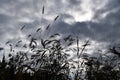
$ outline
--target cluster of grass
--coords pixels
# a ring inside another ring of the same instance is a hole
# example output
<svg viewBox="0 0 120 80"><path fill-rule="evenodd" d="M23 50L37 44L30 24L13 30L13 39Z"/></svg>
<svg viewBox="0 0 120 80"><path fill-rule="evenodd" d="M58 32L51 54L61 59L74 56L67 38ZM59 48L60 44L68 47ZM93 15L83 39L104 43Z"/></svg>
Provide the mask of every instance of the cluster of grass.
<svg viewBox="0 0 120 80"><path fill-rule="evenodd" d="M78 38L76 39L77 43L76 46L78 47L71 49L70 47L70 50L65 48L66 47L62 46L62 39L50 39L45 40L41 39L41 47L39 48L37 48L37 43L35 39L31 38L31 40L28 46L26 47L29 47L32 53L30 56L28 50L27 52L21 51L16 52L14 56L10 53L7 58L7 60L4 55L0 64L0 80L42 80L118 80L120 79L119 54L118 56L119 52L113 47L114 48L110 49L111 53L114 53L114 56L109 55L105 54L102 54L98 57L90 57L89 55L83 54L83 52L87 45L88 41L86 43L81 50L79 47L79 42ZM68 52L71 50L74 51L77 56L77 58L76 56L77 61L74 61L74 59L69 59L70 54L69 56ZM68 37L64 38L64 40L68 40L70 39L69 35ZM69 44L67 41L67 45L68 47L70 43L74 43L70 41L69 40ZM74 71L70 71L73 70L74 68ZM73 62L72 63L72 64L69 63ZM73 75L70 75L71 74Z"/></svg>
<svg viewBox="0 0 120 80"><path fill-rule="evenodd" d="M25 44L23 45L19 43L22 43L22 40L16 41L18 42L14 45L8 41L7 43L6 41L7 46L9 43L10 47L10 51L7 58L4 54L2 59L0 62L0 80L119 80L120 78L119 56L119 52L116 50L116 46L111 49L110 48L110 52L116 54L113 56L105 54L100 53L102 54L98 57L90 57L89 55L85 55L83 51L84 51L87 46L89 45L89 41L85 41L87 42L84 44L82 49L80 48L79 43L79 39L78 37L74 38L73 39L71 35L69 35L63 38L58 38L56 37L60 37L60 33L56 33L54 34L44 38L41 37L39 40L35 38L30 34L28 35L29 39L30 37L29 44ZM19 51L15 52L13 46L17 47L20 45L22 45L22 48L28 49L28 51ZM76 59L78 59L75 62L73 58L69 58L71 52L77 55ZM51 25L49 24L45 29L47 34L45 35L49 35ZM73 44L75 44L76 42L76 47L74 48L68 48ZM36 28L36 32L42 31L41 27L40 29L39 27L37 30ZM59 17L58 15L54 20L54 23ZM42 13L43 15L44 13L44 8L43 6ZM22 30L26 27L24 26L20 29ZM3 50L3 48L0 48L0 50ZM14 56L13 54L14 52Z"/></svg>
<svg viewBox="0 0 120 80"><path fill-rule="evenodd" d="M41 49L36 49L37 46L35 45L36 43L33 38L32 38L30 42L29 47L33 53L33 54L28 56L29 53L20 51L17 52L16 55L9 54L9 60L5 60L5 55L3 58L1 63L0 64L0 80L27 80L25 79L32 80L64 80L69 79L68 75L69 73L69 67L68 63L67 58L68 55L65 53L63 53L63 48L61 46L60 40L41 40Z"/></svg>

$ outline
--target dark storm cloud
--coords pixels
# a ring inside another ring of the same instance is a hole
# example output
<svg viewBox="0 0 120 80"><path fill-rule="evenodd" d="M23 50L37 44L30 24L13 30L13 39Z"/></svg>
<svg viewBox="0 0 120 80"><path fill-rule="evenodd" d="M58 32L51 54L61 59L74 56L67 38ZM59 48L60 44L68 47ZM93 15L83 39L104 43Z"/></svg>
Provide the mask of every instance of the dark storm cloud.
<svg viewBox="0 0 120 80"><path fill-rule="evenodd" d="M80 3L82 1L80 0L68 0L70 4L75 4L75 5Z"/></svg>
<svg viewBox="0 0 120 80"><path fill-rule="evenodd" d="M104 39L110 41L117 42L115 41L120 41L120 36L119 38L120 32L120 13L119 15L120 9L120 1L118 0L111 0L108 2L110 3L106 5L106 8L103 12L103 13L107 13L107 15L102 19L100 21L98 25L100 25L98 27L94 28L95 30L93 31L97 31L94 33L98 33L102 35L100 36L103 36ZM91 26L96 26L94 24ZM105 25L102 25L103 24ZM96 29L97 28L99 29Z"/></svg>
<svg viewBox="0 0 120 80"><path fill-rule="evenodd" d="M120 0L108 0L110 1L108 5L106 5L110 8L108 9L112 9L115 8L120 7Z"/></svg>
<svg viewBox="0 0 120 80"><path fill-rule="evenodd" d="M108 21L107 23L107 21L104 23L88 22L77 22L73 24L68 24L64 22L60 22L56 24L53 26L54 30L53 32L59 32L64 35L68 35L71 34L75 35L79 35L80 38L85 38L87 37L91 39L92 40L96 40L100 42L102 41L102 42L106 41L104 42L110 42L114 41L115 42L120 40L119 36L120 34L120 22L117 22L115 21L115 24L110 24L112 23ZM111 14L109 14L112 16L115 16ZM118 18L114 19L116 20ZM119 15L118 17L120 17Z"/></svg>
<svg viewBox="0 0 120 80"><path fill-rule="evenodd" d="M40 0L0 0L0 39L1 37L3 41L11 36L15 37L20 35L18 32L19 32L21 27L24 25L26 26L21 35L28 35L30 33L34 33L36 29L42 26L46 26L45 27L49 24L52 24L53 21L56 16L58 15L60 16L58 20L54 23L53 23L52 27L53 27L51 32L59 32L63 35L72 34L81 36L79 37L81 38L86 38L88 37L93 40L102 41L111 41L119 40L120 31L120 13L119 15L120 9L120 0L105 0L106 1L107 1L105 6L98 8L102 5L102 1L103 1L104 4L104 0L102 0L100 5L95 1L97 0L67 0L69 1L63 0L48 0L44 1ZM85 18L81 15L88 14L90 11L88 10L92 10L90 16L92 15L92 16L89 21L86 19L89 18L89 15L82 21L78 19L78 21L74 20L78 17L73 13L77 13L80 17L81 19L82 17ZM45 14L43 15L42 16L41 11L44 4L45 6ZM9 34L10 36L3 37ZM82 5L85 5L87 8L86 8ZM91 5L88 7L87 6Z"/></svg>
<svg viewBox="0 0 120 80"><path fill-rule="evenodd" d="M117 11L113 12L112 12L106 16L106 18L104 20L105 22L111 24L115 25L119 25L120 23L120 16L119 11L120 13L120 7Z"/></svg>
<svg viewBox="0 0 120 80"><path fill-rule="evenodd" d="M102 14L103 16L104 14L107 19L111 16L110 15L114 17L116 20L116 16L115 18L114 16L119 14L120 8L120 0L108 0L108 2L105 6L104 8L100 9L95 11L96 13L94 17L95 18L99 18L97 19L102 18ZM101 21L102 22L103 21L109 23L104 17ZM119 16L118 17L119 19ZM111 19L112 21L112 18ZM113 19L113 21L114 21L114 20Z"/></svg>
<svg viewBox="0 0 120 80"><path fill-rule="evenodd" d="M4 24L4 23L8 22L9 17L7 15L1 14L0 15L0 25Z"/></svg>

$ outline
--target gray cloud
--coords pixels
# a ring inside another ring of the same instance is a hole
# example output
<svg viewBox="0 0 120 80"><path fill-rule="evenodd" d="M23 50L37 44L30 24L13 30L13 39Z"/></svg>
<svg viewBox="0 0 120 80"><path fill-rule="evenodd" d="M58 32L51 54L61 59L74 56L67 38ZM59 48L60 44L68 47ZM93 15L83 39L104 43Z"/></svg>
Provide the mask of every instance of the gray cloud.
<svg viewBox="0 0 120 80"><path fill-rule="evenodd" d="M9 19L10 21L10 17L8 15L0 14L0 24L5 24L10 22Z"/></svg>
<svg viewBox="0 0 120 80"><path fill-rule="evenodd" d="M13 39L20 38L15 36L25 36L29 34L29 33L33 33L35 36L35 30L42 26L45 27L49 24L53 22L54 18L58 15L60 16L57 22L55 23L53 23L51 32L59 32L63 35L72 34L77 34L81 37L79 38L90 38L91 40L95 40L101 42L116 41L120 40L119 38L120 32L120 13L119 15L120 9L120 1L118 0L73 0L67 0L69 1L63 0L44 0L46 1L38 0L0 0L0 37L2 40L3 41L8 41L5 39ZM45 14L42 15L41 12L43 4L45 7ZM20 33L20 28L24 25L26 25L26 28L22 31Z"/></svg>

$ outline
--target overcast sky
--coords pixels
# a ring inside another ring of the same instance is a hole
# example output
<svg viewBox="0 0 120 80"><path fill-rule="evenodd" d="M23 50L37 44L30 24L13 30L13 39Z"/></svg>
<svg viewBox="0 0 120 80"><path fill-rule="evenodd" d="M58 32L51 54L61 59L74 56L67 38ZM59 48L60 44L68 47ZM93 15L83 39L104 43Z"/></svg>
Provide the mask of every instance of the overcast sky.
<svg viewBox="0 0 120 80"><path fill-rule="evenodd" d="M104 43L119 42L120 38L120 0L0 0L0 42L1 46L0 47L3 46L6 41L10 40L14 42L16 40L22 39L26 39L26 35L27 35L30 33L35 33L35 30L40 27L43 26L47 26L48 24L52 24L52 28L53 27L51 32L58 32L62 34L63 36L69 34L79 35L79 38L84 39L89 39L94 42L100 43ZM54 19L58 14L59 16L58 20L54 23L53 22ZM25 27L22 32L20 30L23 25L25 25ZM44 14L42 14L42 9L44 5Z"/></svg>

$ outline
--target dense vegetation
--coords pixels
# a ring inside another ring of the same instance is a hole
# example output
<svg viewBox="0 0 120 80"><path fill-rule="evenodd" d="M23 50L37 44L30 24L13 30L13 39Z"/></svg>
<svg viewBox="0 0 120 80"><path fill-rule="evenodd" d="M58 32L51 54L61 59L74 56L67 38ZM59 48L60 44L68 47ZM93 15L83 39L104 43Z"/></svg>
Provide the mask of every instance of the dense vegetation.
<svg viewBox="0 0 120 80"><path fill-rule="evenodd" d="M120 76L119 57L119 50L118 52L119 47L111 47L113 48L109 49L109 52L105 54L100 53L100 51L98 51L98 53L99 57L92 57L88 55L83 52L88 45L89 43L89 41L86 42L82 49L79 46L79 41L78 37L75 39L73 39L70 35L62 39L57 39L52 37L61 36L57 33L55 34L50 36L50 38L45 40L41 39L40 42L39 46L37 40L38 39L31 38L30 43L23 46L24 47L29 49L27 52L21 51L14 52L14 51L15 50L11 47L14 46L9 43L6 44L10 44L10 51L8 57L4 57L6 56L4 54L2 60L0 63L0 80L44 80L119 80ZM75 62L74 58L69 58L70 54L70 53L74 53L77 55L76 58L77 59ZM70 45L75 44L76 42L76 47L74 48L69 48ZM114 53L114 55L109 54L111 53ZM3 50L3 48L0 49Z"/></svg>
<svg viewBox="0 0 120 80"><path fill-rule="evenodd" d="M95 53L99 55L99 57L93 57L89 55L84 53L84 51L89 44L89 41L85 41L87 42L81 47L79 45L79 40L78 36L75 37L71 35L66 36L61 38L61 34L57 33L53 33L55 34L46 37L34 38L34 36L31 36L31 34L28 35L29 39L29 43L27 44L28 43L22 44L25 42L21 40L17 41L17 43L13 45L10 41L6 42L6 45L9 45L10 49L10 51L6 51L10 53L6 57L4 52L3 57L1 61L0 62L0 80L120 80L120 66L119 60L120 54L118 49L120 48L118 47L113 47L109 49L109 52L105 53L105 54L100 51L98 51L98 53ZM50 23L45 29L44 32L47 34L45 35L49 35L51 26ZM22 49L26 49L28 51L20 50L14 51L14 48L12 47L20 47L18 46L22 46ZM42 30L42 28L38 28L35 33L43 31ZM73 53L77 56L74 58L69 55ZM69 47L73 44L76 44L76 47L73 48ZM59 16L58 16L54 19L54 23L56 21ZM24 26L20 29L22 30L26 27ZM0 51L4 50L4 48L0 48ZM44 14L44 6L43 9L42 14ZM39 33L37 34L41 34L43 33ZM113 55L110 54L113 53Z"/></svg>

